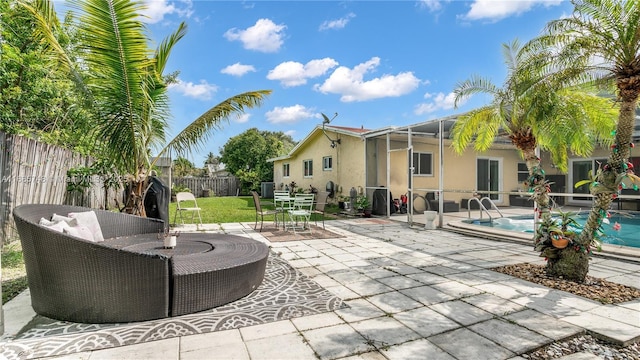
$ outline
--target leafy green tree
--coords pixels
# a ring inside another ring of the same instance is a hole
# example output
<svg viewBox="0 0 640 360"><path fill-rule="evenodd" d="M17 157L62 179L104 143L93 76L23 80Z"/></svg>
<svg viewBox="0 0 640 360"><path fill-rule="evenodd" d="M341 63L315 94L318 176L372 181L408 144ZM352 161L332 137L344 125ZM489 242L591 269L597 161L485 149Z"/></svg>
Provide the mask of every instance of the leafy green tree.
<svg viewBox="0 0 640 360"><path fill-rule="evenodd" d="M179 157L173 161L173 175L178 177L182 177L192 175L194 175L197 170L195 166L192 162L187 159L183 157Z"/></svg>
<svg viewBox="0 0 640 360"><path fill-rule="evenodd" d="M588 254L583 251L591 246L612 202L622 187L628 185L637 187L640 180L634 173L629 162L630 151L640 88L640 0L573 0L574 10L571 16L548 23L544 34L532 41L529 46L534 51L544 51L552 55L548 57L548 68L561 70L567 73L573 73L574 77L567 77L567 81L581 81L590 80L610 87L614 85L620 110L609 157L606 165L594 172L595 177L590 186L590 191L594 198L594 203L578 242L579 252L569 248L563 250L563 261L556 262L551 269L552 274L584 282L588 268Z"/></svg>
<svg viewBox="0 0 640 360"><path fill-rule="evenodd" d="M57 27L55 9L50 1L42 0L34 4L23 2L22 6L29 10L37 24L38 39L45 41L51 53L57 57L58 62L85 91L95 112L101 120L95 130L96 136L104 141L103 155L122 173L131 175L130 187L131 191L126 208L128 212L144 215L142 198L146 180L146 173L153 165L150 159L151 152L161 156L167 151L180 155L205 142L214 130L220 127L222 122L230 116L242 114L245 109L261 105L269 90L250 91L233 96L216 105L196 119L171 140L167 140L168 119L170 114L166 79L170 79L171 75L164 76L164 70L173 47L186 33L186 25L182 23L175 32L163 40L155 51L149 48L150 40L141 19L144 6L141 2L126 0L75 0L70 2L70 6L79 13L78 21L74 23L82 40L79 47L82 58L75 62L55 36ZM80 68L87 68L89 76L85 78L80 77Z"/></svg>
<svg viewBox="0 0 640 360"><path fill-rule="evenodd" d="M259 190L261 182L273 181L273 163L266 160L288 153L286 152L295 145L294 139L282 132L261 131L256 128L252 128L240 134L229 139L220 152L221 154L220 161L226 165L226 169L240 179L244 187L253 190Z"/></svg>
<svg viewBox="0 0 640 360"><path fill-rule="evenodd" d="M0 66L0 130L9 133L34 134L46 142L69 147L86 154L94 150L96 142L90 135L88 130L94 126L89 110L82 100L82 96L64 71L61 71L46 53L46 47L35 38L34 22L25 8L9 0L0 0ZM72 54L78 41L74 29L66 22L62 24L56 23L57 30L54 35Z"/></svg>
<svg viewBox="0 0 640 360"><path fill-rule="evenodd" d="M538 147L550 153L554 162L561 171L567 172L567 151L571 150L575 155L586 156L592 152L597 141L609 137L615 123L616 114L610 100L588 93L562 87L557 77L549 77L545 68L538 65L548 55L544 52L534 53L527 52L517 40L503 46L503 53L508 72L503 87L495 86L489 79L474 77L459 84L454 91L456 105L461 100L475 93L487 93L493 97L491 104L470 112L459 119L452 130L454 149L460 153L473 141L476 151L486 151L491 147L496 136L506 134L525 160L529 173L527 182L543 222L550 221L551 200L549 196L550 188L536 152ZM553 264L560 255L550 247L549 231L536 233L535 244L538 250L547 252L548 264Z"/></svg>

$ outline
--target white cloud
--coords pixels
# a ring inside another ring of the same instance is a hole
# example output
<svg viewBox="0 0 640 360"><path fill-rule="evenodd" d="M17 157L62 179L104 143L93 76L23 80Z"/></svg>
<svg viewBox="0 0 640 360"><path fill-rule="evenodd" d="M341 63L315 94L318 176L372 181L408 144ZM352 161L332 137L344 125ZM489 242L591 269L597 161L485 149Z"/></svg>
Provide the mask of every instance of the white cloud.
<svg viewBox="0 0 640 360"><path fill-rule="evenodd" d="M267 112L265 115L268 122L274 124L292 124L308 118L314 117L315 115L311 110L301 105L297 104L289 107L276 107L272 110Z"/></svg>
<svg viewBox="0 0 640 360"><path fill-rule="evenodd" d="M341 102L365 101L379 98L390 97L398 97L409 93L417 88L420 84L420 80L414 76L412 72L403 72L396 75L391 75L385 74L379 77L369 80L364 81L364 75L376 69L380 62L379 57L374 57L367 62L359 64L352 69L342 66L336 69L326 81L321 85L316 85L314 89L323 93L328 93L341 94Z"/></svg>
<svg viewBox="0 0 640 360"><path fill-rule="evenodd" d="M213 94L217 91L218 87L215 85L207 83L205 80L201 80L199 84L195 84L191 82L185 82L179 79L178 78L177 83L173 83L168 86L168 89L176 91L186 96L201 100L210 100Z"/></svg>
<svg viewBox="0 0 640 360"><path fill-rule="evenodd" d="M236 119L235 120L236 123L247 123L249 120L251 115L246 113L243 113Z"/></svg>
<svg viewBox="0 0 640 360"><path fill-rule="evenodd" d="M181 17L189 18L193 13L193 5L191 0L170 1L168 0L144 0L145 9L142 12L144 18L144 22L153 24L162 21L165 15L175 14Z"/></svg>
<svg viewBox="0 0 640 360"><path fill-rule="evenodd" d="M235 64L227 66L221 70L221 73L230 75L240 77L244 75L249 72L256 72L256 70L254 66L250 65L244 65L239 63L235 63Z"/></svg>
<svg viewBox="0 0 640 360"><path fill-rule="evenodd" d="M422 103L416 106L414 112L417 115L421 115L434 112L438 110L449 110L454 108L455 94L453 93L446 94L442 93L432 94L427 92L424 96L425 99L432 99L432 101L427 103ZM467 100L461 100L458 105L463 105Z"/></svg>
<svg viewBox="0 0 640 360"><path fill-rule="evenodd" d="M276 52L279 50L283 43L285 25L277 25L269 19L258 19L255 25L243 30L233 28L224 33L224 37L230 41L241 41L245 49L253 50L267 53Z"/></svg>
<svg viewBox="0 0 640 360"><path fill-rule="evenodd" d="M329 20L325 21L320 25L319 30L321 31L333 29L341 29L345 27L351 19L357 16L353 13L349 13L344 17L339 19L333 20Z"/></svg>
<svg viewBox="0 0 640 360"><path fill-rule="evenodd" d="M555 6L561 4L563 0L528 0L524 1L502 0L475 0L471 5L471 7L468 13L463 15L459 15L460 18L467 20L488 20L494 22L498 21L513 15L520 15L530 10L535 6L542 5L546 7Z"/></svg>
<svg viewBox="0 0 640 360"><path fill-rule="evenodd" d="M430 12L434 12L438 11L442 9L442 1L438 0L419 0L418 2L419 6L423 8L427 8Z"/></svg>
<svg viewBox="0 0 640 360"><path fill-rule="evenodd" d="M299 86L307 83L307 79L324 75L328 70L337 66L338 62L330 58L324 58L322 59L314 59L303 65L302 63L290 61L284 62L278 65L267 74L267 79L272 80L280 81L282 86L287 87Z"/></svg>

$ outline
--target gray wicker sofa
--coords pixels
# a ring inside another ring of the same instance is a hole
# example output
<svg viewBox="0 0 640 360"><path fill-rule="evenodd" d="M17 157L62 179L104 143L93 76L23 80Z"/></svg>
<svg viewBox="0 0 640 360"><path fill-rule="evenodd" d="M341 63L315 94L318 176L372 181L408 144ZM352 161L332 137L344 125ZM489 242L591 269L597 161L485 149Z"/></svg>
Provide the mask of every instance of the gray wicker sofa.
<svg viewBox="0 0 640 360"><path fill-rule="evenodd" d="M33 309L40 315L55 319L85 323L108 323L141 321L180 315L209 309L238 299L253 291L263 280L269 250L267 246L254 240L222 234L194 234L195 241L183 241L209 247L208 251L191 254L176 252L176 255L159 252L144 251L144 245L160 243L156 236L163 228L163 221L119 213L64 205L29 204L13 208L13 214L21 242ZM64 214L91 210L95 211L104 238L104 242L93 242L52 230L38 223L41 218L50 218L53 213Z"/></svg>

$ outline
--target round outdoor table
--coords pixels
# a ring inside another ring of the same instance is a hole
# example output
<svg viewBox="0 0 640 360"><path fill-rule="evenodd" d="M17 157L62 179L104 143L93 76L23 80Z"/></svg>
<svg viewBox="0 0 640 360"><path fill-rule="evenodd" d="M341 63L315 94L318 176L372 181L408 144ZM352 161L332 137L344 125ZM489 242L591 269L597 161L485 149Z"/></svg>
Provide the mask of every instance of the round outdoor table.
<svg viewBox="0 0 640 360"><path fill-rule="evenodd" d="M153 255L160 254L168 257L172 257L178 255L187 255L210 252L214 250L214 246L208 242L202 241L196 241L178 238L176 247L172 248L165 248L162 240L158 240L151 242L143 242L127 246L122 249L142 253Z"/></svg>

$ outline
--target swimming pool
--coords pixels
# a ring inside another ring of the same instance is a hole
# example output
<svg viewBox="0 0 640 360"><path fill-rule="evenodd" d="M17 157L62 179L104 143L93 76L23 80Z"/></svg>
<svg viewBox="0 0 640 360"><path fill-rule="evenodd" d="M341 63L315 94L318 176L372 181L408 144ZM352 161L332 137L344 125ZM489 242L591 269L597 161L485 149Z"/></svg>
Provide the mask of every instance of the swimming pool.
<svg viewBox="0 0 640 360"><path fill-rule="evenodd" d="M609 223L603 223L604 235L600 238L603 244L612 244L640 248L640 213L630 213L625 215L619 214L614 214L608 219ZM529 215L517 216L479 220L475 219L463 220L464 223L483 226L503 230L520 232L533 234L534 230L533 217ZM588 216L587 212L576 215L575 219L581 225L585 223ZM621 225L619 230L614 230L615 222Z"/></svg>

